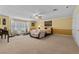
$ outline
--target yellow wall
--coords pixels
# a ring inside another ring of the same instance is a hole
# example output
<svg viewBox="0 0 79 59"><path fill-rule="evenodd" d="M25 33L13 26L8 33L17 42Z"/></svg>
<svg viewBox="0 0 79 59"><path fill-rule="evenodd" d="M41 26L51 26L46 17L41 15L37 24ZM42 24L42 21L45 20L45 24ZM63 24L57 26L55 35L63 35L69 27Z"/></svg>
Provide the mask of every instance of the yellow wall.
<svg viewBox="0 0 79 59"><path fill-rule="evenodd" d="M72 29L72 17L68 17L66 18L57 18L52 20L52 21L53 26L52 24L53 28L58 29Z"/></svg>
<svg viewBox="0 0 79 59"><path fill-rule="evenodd" d="M64 34L71 35L72 33L72 17L62 17L58 18L50 19L48 20L52 20L52 26L54 30L54 33L60 34ZM2 26L2 18L6 18L6 22L7 21L5 26L7 27L10 33L11 29L10 28L11 23L10 25L11 22L9 17L7 16L0 16L0 28L3 28L4 26L3 24ZM41 29L44 29L45 25L44 27L44 20L39 19L39 20L35 22L35 26L31 26L31 28L38 28L40 26ZM32 22L31 20L30 23Z"/></svg>
<svg viewBox="0 0 79 59"><path fill-rule="evenodd" d="M36 28L41 27L39 28L44 29L44 21L42 20L38 20L36 24Z"/></svg>
<svg viewBox="0 0 79 59"><path fill-rule="evenodd" d="M0 28L2 28L2 16L0 16Z"/></svg>
<svg viewBox="0 0 79 59"><path fill-rule="evenodd" d="M7 16L0 16L0 28L7 27L7 28L10 33L10 24L11 22L9 17ZM6 25L3 25L2 22L3 18L7 19L6 20Z"/></svg>
<svg viewBox="0 0 79 59"><path fill-rule="evenodd" d="M54 25L52 25L54 29L54 33L61 34L73 35L72 34L72 17L63 17L59 18L56 18L52 20L52 24Z"/></svg>
<svg viewBox="0 0 79 59"><path fill-rule="evenodd" d="M54 33L60 34L64 34L71 35L72 33L72 17L62 17L58 18L50 19L48 20L52 20L52 26L54 30ZM41 29L44 29L44 20L41 20L37 21L36 27L38 28L40 26Z"/></svg>

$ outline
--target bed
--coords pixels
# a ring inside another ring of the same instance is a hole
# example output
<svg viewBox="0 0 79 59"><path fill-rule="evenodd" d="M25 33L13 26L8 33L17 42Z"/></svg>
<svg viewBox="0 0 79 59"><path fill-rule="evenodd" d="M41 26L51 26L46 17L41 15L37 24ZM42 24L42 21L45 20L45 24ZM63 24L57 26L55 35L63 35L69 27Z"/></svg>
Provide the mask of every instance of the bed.
<svg viewBox="0 0 79 59"><path fill-rule="evenodd" d="M50 27L49 29L45 29L43 30L39 29L35 29L30 31L30 36L36 38L40 38L38 39L43 38L47 36L52 34L51 31Z"/></svg>
<svg viewBox="0 0 79 59"><path fill-rule="evenodd" d="M30 30L30 35L31 37L40 38L38 39L45 37L45 31L43 30L36 29L31 31Z"/></svg>

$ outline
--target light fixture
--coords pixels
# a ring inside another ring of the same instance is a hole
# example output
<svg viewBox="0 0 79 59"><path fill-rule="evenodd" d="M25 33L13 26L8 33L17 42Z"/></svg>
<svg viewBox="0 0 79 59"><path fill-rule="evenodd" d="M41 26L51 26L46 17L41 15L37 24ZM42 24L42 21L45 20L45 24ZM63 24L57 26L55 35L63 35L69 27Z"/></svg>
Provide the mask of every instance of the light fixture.
<svg viewBox="0 0 79 59"><path fill-rule="evenodd" d="M65 7L68 8L68 6Z"/></svg>
<svg viewBox="0 0 79 59"><path fill-rule="evenodd" d="M53 9L53 11L57 11L59 9Z"/></svg>

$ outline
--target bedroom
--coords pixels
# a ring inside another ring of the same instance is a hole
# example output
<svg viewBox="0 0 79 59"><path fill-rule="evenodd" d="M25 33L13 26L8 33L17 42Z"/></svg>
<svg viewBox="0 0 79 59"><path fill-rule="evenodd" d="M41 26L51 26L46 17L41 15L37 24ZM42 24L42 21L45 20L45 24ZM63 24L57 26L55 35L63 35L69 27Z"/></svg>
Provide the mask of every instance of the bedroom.
<svg viewBox="0 0 79 59"><path fill-rule="evenodd" d="M0 53L79 53L79 43L78 36L75 36L79 34L74 31L79 28L77 25L78 28L75 28L75 27L77 23L74 23L77 21L78 23L78 20L79 6L69 5L61 5L63 6L59 5L19 5L15 6L11 5L7 6L9 5L3 5L5 6L0 6L0 19L1 23L0 24L0 28L3 29L5 27L7 27L8 33L9 31L9 36L12 36L9 38L9 42L7 42L3 37L3 41L1 38L0 41ZM40 39L34 37L39 37L39 32L41 32L40 37ZM6 19L6 24L5 21L2 20ZM45 34L47 34L46 36L45 38ZM31 37L30 35L31 33ZM42 31L39 31L40 30Z"/></svg>

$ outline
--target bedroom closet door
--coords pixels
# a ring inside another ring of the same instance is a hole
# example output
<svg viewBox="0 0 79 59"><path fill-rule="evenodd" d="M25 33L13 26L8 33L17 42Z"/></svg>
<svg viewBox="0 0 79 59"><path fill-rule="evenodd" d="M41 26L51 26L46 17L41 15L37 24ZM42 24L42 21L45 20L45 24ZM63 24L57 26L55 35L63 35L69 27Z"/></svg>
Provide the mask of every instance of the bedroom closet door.
<svg viewBox="0 0 79 59"><path fill-rule="evenodd" d="M79 48L79 6L77 6L74 12L73 19L72 23L73 21L72 26L73 31L72 29L72 31L74 40L75 40Z"/></svg>
<svg viewBox="0 0 79 59"><path fill-rule="evenodd" d="M76 22L76 32L75 30L76 34L76 41L79 47L79 15L77 15Z"/></svg>

